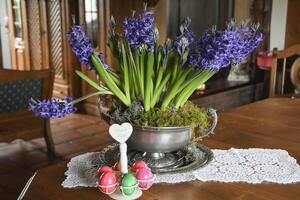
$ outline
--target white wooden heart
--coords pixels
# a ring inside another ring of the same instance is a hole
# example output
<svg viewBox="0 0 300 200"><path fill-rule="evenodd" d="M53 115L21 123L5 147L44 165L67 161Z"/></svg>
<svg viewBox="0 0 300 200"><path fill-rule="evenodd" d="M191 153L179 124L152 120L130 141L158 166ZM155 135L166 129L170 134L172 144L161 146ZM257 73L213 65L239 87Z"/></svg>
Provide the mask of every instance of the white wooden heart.
<svg viewBox="0 0 300 200"><path fill-rule="evenodd" d="M120 125L118 124L114 124L110 126L109 131L110 135L117 141L120 143L125 143L131 135L133 130L133 128L131 124L129 123L124 123Z"/></svg>

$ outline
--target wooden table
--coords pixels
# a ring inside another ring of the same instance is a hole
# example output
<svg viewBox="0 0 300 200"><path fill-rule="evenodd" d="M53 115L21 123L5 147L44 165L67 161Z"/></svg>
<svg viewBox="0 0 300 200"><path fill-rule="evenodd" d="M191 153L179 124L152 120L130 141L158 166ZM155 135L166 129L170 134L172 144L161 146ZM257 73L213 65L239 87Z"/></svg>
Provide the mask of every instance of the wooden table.
<svg viewBox="0 0 300 200"><path fill-rule="evenodd" d="M278 148L288 150L289 154L300 161L300 99L275 98L273 99L268 99L244 106L228 111L219 113L219 123L214 136L205 139L204 144L211 148L227 149L232 147L239 148L248 148L252 147L263 148ZM284 199L293 200L300 199L300 183L287 185L270 183L257 184L235 183L227 183L209 182L193 181L179 184L156 184L149 190L144 192L141 199L152 200L178 200L183 199L188 200L201 199L205 200L244 199L258 200L262 199L267 200ZM61 199L68 200L87 199L91 200L96 199L110 199L102 194L95 188L84 188L68 189L62 188L61 184L64 179L64 174L67 162L63 162L40 170L39 171L26 195L26 199L30 199L57 200Z"/></svg>

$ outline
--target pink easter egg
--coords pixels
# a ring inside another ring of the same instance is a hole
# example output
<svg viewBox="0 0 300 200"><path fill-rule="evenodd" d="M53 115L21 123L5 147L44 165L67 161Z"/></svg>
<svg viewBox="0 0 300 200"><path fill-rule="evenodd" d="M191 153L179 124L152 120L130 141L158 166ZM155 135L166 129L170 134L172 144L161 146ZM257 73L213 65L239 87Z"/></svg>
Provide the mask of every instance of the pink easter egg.
<svg viewBox="0 0 300 200"><path fill-rule="evenodd" d="M137 172L138 169L142 167L147 168L148 168L148 167L145 161L141 160L137 160L139 161L136 161L133 165L131 169L132 172Z"/></svg>
<svg viewBox="0 0 300 200"><path fill-rule="evenodd" d="M103 174L101 173L108 172L113 172L112 168L108 166L104 166L106 165L102 166L97 170L97 175L100 176Z"/></svg>
<svg viewBox="0 0 300 200"><path fill-rule="evenodd" d="M100 191L106 194L110 194L114 192L116 190L117 184L117 179L114 173L112 172L103 172L98 181Z"/></svg>
<svg viewBox="0 0 300 200"><path fill-rule="evenodd" d="M139 187L142 189L147 189L151 187L153 183L154 179L154 176L149 168L141 167L137 170L136 175L136 177L139 184Z"/></svg>

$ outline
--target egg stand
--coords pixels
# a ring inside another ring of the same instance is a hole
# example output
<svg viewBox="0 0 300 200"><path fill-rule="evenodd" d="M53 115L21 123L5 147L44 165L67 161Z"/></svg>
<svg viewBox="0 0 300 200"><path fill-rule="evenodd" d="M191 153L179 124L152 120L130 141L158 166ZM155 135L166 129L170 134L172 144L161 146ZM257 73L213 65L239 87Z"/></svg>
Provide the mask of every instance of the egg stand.
<svg viewBox="0 0 300 200"><path fill-rule="evenodd" d="M122 125L114 124L110 126L109 131L110 135L120 144L119 150L120 148L120 157L121 171L122 175L124 175L128 173L128 165L127 150L127 146L126 142L131 135L133 129L130 123L123 123ZM118 189L116 189L113 193L108 195L113 199L120 200L131 200L136 199L142 196L142 192L140 188L136 186L134 193L129 196L124 196L122 192Z"/></svg>

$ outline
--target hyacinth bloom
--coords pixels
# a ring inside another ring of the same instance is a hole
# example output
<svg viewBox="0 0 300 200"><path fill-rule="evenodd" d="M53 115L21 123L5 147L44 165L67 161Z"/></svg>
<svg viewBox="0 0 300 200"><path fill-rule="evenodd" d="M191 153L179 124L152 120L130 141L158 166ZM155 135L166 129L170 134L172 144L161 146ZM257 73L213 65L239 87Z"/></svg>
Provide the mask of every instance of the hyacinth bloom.
<svg viewBox="0 0 300 200"><path fill-rule="evenodd" d="M134 17L125 19L123 25L124 32L123 35L125 37L129 44L132 50L133 49L146 45L148 51L153 51L154 49L154 42L158 40L158 35L155 31L154 22L154 17L152 13L148 12L144 12L134 19Z"/></svg>
<svg viewBox="0 0 300 200"><path fill-rule="evenodd" d="M29 103L29 109L37 116L43 118L61 118L72 113L76 112L77 109L72 104L73 97L68 97L64 99L57 99L41 100L43 101L31 99Z"/></svg>
<svg viewBox="0 0 300 200"><path fill-rule="evenodd" d="M81 64L84 64L88 66L88 67L90 71L93 67L91 63L90 58L92 54L92 46L88 39L83 30L83 27L78 25L76 25L71 27L69 32L65 33L68 38L68 40L73 52L76 56Z"/></svg>
<svg viewBox="0 0 300 200"><path fill-rule="evenodd" d="M181 25L179 29L180 31L180 35L176 37L176 38L174 41L174 50L178 52L181 55L185 54L183 53L191 50L194 44L196 37L195 39L195 34L191 31L189 29L191 22L190 18L187 18Z"/></svg>
<svg viewBox="0 0 300 200"><path fill-rule="evenodd" d="M181 55L187 50L191 50L193 44L195 40L195 36L194 36L193 32L187 32L182 35L177 37L175 41L174 42L174 49Z"/></svg>
<svg viewBox="0 0 300 200"><path fill-rule="evenodd" d="M222 31L216 30L216 26L204 32L197 43L195 50L191 53L190 60L191 63L196 64L200 67L205 68L211 69L217 71L222 67L226 67L230 65L235 65L241 63L259 44L262 41L263 37L262 33L257 33L258 26L255 24L251 24L246 22L239 26L240 27L235 27L235 22L232 20L227 23L227 28Z"/></svg>
<svg viewBox="0 0 300 200"><path fill-rule="evenodd" d="M152 13L145 10L141 13L125 19L123 23L123 32L119 35L114 31L116 24L113 18L111 18L110 27L110 36L108 40L108 45L116 59L117 65L114 69L110 68L104 61L104 56L100 53L94 53L91 45L83 31L82 26L73 26L67 34L71 48L79 60L81 64L86 64L89 69L93 69L101 81L96 82L80 71L75 71L80 77L98 91L70 102L66 100L54 100L40 101L32 100L30 104L31 109L39 116L44 117L61 117L74 111L74 104L92 96L107 94L114 95L125 107L129 107L136 102L143 106L143 110L147 112L153 109L160 108L164 109L171 106L175 109L181 108L198 86L204 83L222 68L237 64L243 61L259 44L262 40L262 34L257 31L258 26L256 24L244 23L240 26L236 27L234 21L229 21L225 30L219 30L215 27L209 29L198 37L189 29L191 21L188 17L180 26L179 35L173 40L168 38L162 45L158 43L158 31L155 26L154 17ZM105 87L101 84L104 83Z"/></svg>
<svg viewBox="0 0 300 200"><path fill-rule="evenodd" d="M91 62L91 57L93 53L92 46L89 40L83 30L83 26L75 25L70 28L70 31L66 33L67 38L68 36L68 41L74 54L75 54L81 64L87 65L88 69L91 70L93 69L93 66ZM101 61L106 69L110 68L109 67L104 61L104 57L103 53L99 53L98 56Z"/></svg>

